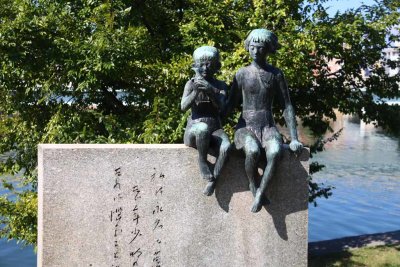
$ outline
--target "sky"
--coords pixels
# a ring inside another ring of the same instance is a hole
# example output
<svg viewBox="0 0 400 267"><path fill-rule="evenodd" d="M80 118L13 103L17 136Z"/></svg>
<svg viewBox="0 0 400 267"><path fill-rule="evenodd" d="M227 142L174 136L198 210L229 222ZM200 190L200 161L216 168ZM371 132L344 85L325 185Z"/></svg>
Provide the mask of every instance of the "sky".
<svg viewBox="0 0 400 267"><path fill-rule="evenodd" d="M338 11L343 12L348 9L353 8L357 8L363 4L368 5L372 5L376 4L374 0L329 0L323 5L328 8L328 14L332 17ZM393 34L399 34L399 30L395 28L391 30Z"/></svg>
<svg viewBox="0 0 400 267"><path fill-rule="evenodd" d="M328 12L329 15L332 16L338 11L343 12L348 9L353 8L357 8L363 4L370 5L376 4L375 3L375 1L371 0L330 0L325 3L324 4L325 7L329 7Z"/></svg>

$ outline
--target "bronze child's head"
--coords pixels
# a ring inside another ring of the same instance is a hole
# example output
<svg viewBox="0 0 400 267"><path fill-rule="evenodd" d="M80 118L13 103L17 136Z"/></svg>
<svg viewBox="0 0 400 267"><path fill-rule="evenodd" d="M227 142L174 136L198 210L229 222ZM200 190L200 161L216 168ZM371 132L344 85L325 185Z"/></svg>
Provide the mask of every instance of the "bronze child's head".
<svg viewBox="0 0 400 267"><path fill-rule="evenodd" d="M214 47L210 46L203 46L196 49L193 54L193 58L194 62L193 67L197 69L198 69L199 74L205 78L211 78L221 67L220 59L218 50Z"/></svg>
<svg viewBox="0 0 400 267"><path fill-rule="evenodd" d="M265 60L266 55L276 53L280 46L277 36L272 32L265 29L256 29L251 31L245 41L245 49L249 52L254 61Z"/></svg>

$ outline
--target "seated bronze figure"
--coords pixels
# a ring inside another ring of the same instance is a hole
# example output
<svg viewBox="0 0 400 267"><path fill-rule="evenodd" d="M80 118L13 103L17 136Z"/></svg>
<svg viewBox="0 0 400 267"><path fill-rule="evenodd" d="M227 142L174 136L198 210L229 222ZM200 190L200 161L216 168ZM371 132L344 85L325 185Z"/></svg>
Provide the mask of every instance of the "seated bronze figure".
<svg viewBox="0 0 400 267"><path fill-rule="evenodd" d="M185 86L181 102L181 109L185 111L191 108L191 113L188 119L184 136L184 144L191 147L197 148L199 157L200 174L208 183L204 191L207 196L212 195L217 180L220 175L223 166L226 160L227 154L230 147L230 142L228 137L222 128L220 114L225 108L227 96L227 86L224 82L214 78L215 73L220 69L219 52L215 47L208 46L204 46L195 50L193 55L195 76L188 81ZM218 154L213 171L211 171L207 160L207 155L210 147L214 148Z"/></svg>
<svg viewBox="0 0 400 267"><path fill-rule="evenodd" d="M251 64L238 70L234 78L229 98L228 109L231 111L235 107L242 105L242 112L235 130L234 142L237 149L244 151L245 157L245 168L246 174L249 180L249 188L255 198L251 211L258 212L261 208L263 204L268 202L265 197L265 193L269 182L272 177L282 149L282 138L276 127L273 116L272 107L274 97L278 95L283 99L284 105L284 110L283 114L291 136L291 142L289 146L291 150L296 152L302 150L302 145L298 140L295 115L284 76L281 70L267 63L266 58L268 54L275 53L279 46L278 40L275 34L265 29L255 29L250 33L245 41L245 49L249 52L252 59ZM255 178L258 174L257 164L261 153L266 153L267 164L264 170L259 186L257 186Z"/></svg>

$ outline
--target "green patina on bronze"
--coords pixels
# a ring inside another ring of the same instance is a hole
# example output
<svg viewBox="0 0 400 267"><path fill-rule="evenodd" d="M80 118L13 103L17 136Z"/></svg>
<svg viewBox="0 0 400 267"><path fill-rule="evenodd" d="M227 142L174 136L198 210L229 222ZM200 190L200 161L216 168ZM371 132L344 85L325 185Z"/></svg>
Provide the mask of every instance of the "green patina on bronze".
<svg viewBox="0 0 400 267"><path fill-rule="evenodd" d="M297 152L301 150L303 146L298 140L294 108L291 103L286 81L281 70L267 63L266 56L276 52L279 47L278 39L275 34L265 29L255 29L250 33L245 41L245 47L253 60L250 65L241 68L236 74L233 81L228 104L228 110L232 110L236 107L242 105L242 112L236 127L234 140L236 148L245 152L245 168L247 176L249 180L249 188L255 198L251 211L256 213L261 209L262 205L269 202L265 196L266 190L270 180L273 176L276 166L279 160L282 148L282 138L276 127L273 116L272 107L274 99L277 95L283 100L284 110L284 117L290 132L291 138L291 142L289 146L292 151ZM261 153L265 153L267 161L260 183L256 182L258 173L257 169L258 163Z"/></svg>
<svg viewBox="0 0 400 267"><path fill-rule="evenodd" d="M184 143L188 146L197 148L199 155L199 162L201 177L209 181L203 193L209 196L212 194L215 188L216 181L220 174L230 147L230 142L227 134L223 131L220 116L221 112L225 109L227 90L227 86L224 82L214 78L214 74L220 69L219 52L215 47L208 46L204 46L195 50L193 54L194 63L193 68L196 74L186 83L181 103L181 109L185 111L191 108L191 115L189 116L184 136ZM210 147L217 151L218 155L213 171L211 171L207 160L207 155Z"/></svg>

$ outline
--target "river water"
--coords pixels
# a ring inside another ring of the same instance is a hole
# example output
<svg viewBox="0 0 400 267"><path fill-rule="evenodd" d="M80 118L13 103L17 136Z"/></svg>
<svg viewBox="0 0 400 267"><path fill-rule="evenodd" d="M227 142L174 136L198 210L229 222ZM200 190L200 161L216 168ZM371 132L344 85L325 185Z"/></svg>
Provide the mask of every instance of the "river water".
<svg viewBox="0 0 400 267"><path fill-rule="evenodd" d="M400 139L388 136L382 131L348 116L339 115L338 120L332 125L336 131L344 126L344 131L338 140L326 145L326 151L319 153L312 159L326 165L326 169L313 176L316 181L335 186L332 196L328 199L319 199L317 208L309 206L309 242L318 241L350 236L400 230Z"/></svg>
<svg viewBox="0 0 400 267"><path fill-rule="evenodd" d="M316 154L312 159L326 165L325 169L313 176L316 181L331 185L335 187L333 194L329 199L319 199L317 209L310 204L309 215L309 242L318 241L350 236L400 230L400 144L399 139L390 137L380 130L364 123L353 119L352 117L339 115L337 121L332 125L335 130L344 128L343 132L337 141L326 144L326 151ZM32 247L21 248L13 241L9 242L0 239L0 267L15 267L36 266L36 257ZM302 141L307 143L310 138L303 134ZM5 193L0 190L0 195Z"/></svg>

